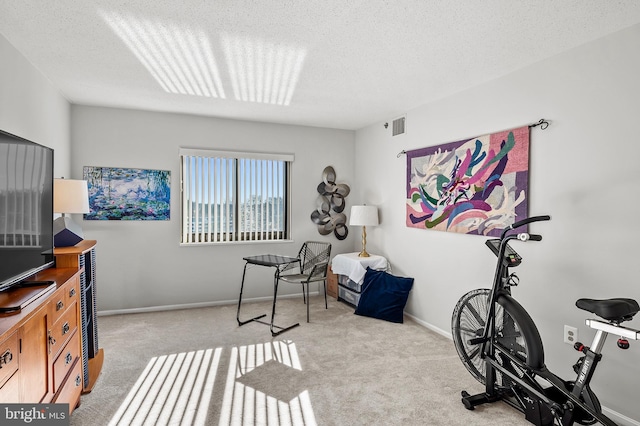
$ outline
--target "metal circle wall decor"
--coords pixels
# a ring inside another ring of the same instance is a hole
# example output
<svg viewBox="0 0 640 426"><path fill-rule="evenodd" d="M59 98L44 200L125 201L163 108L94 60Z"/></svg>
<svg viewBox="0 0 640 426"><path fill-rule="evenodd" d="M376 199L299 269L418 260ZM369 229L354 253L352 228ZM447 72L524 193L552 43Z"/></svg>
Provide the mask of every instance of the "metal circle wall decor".
<svg viewBox="0 0 640 426"><path fill-rule="evenodd" d="M322 177L322 182L318 185L317 189L319 196L316 203L317 207L311 214L311 220L317 225L318 231L321 235L328 235L332 233L340 240L344 240L348 236L347 220L346 216L343 212L345 205L345 199L350 192L350 187L345 184L337 184L335 171L332 166L328 166L323 170Z"/></svg>

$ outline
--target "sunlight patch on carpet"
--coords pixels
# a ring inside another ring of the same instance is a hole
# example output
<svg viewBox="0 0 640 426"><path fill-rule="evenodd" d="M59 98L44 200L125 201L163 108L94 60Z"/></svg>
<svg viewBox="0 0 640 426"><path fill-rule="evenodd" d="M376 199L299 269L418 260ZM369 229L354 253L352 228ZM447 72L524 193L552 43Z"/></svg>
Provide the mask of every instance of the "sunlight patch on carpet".
<svg viewBox="0 0 640 426"><path fill-rule="evenodd" d="M108 426L153 425L196 425L201 426L215 424L216 419L207 419L210 408L217 408L212 403L212 397L223 395L218 421L219 426L271 425L284 426L317 426L307 385L295 344L291 341L274 341L266 343L232 347L229 351L222 348L193 351L155 357L151 359L111 420ZM224 390L220 387L214 392L214 386L218 370L224 367L228 355L228 368Z"/></svg>
<svg viewBox="0 0 640 426"><path fill-rule="evenodd" d="M232 348L219 423L220 426L260 425L317 425L309 395L302 380L302 370L295 344L291 341L278 341ZM272 374L264 373L276 373L280 379L277 387L264 377L274 378Z"/></svg>
<svg viewBox="0 0 640 426"><path fill-rule="evenodd" d="M218 348L167 355L152 358L139 378L110 422L110 426L122 425L161 424L191 424L204 425L223 348Z"/></svg>

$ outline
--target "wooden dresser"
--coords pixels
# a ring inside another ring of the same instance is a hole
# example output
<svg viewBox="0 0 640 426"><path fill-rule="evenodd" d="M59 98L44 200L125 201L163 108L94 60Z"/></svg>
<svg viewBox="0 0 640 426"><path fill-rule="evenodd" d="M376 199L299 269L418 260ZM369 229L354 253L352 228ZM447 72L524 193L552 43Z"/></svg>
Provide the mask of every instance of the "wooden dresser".
<svg viewBox="0 0 640 426"><path fill-rule="evenodd" d="M95 294L95 240L84 240L75 247L55 248L56 268L51 268L30 277L28 281L43 284L18 286L0 293L0 309L18 307L15 311L0 312L0 403L69 403L70 414L79 405L81 394L91 391L102 367L103 353L97 344L97 334Z"/></svg>
<svg viewBox="0 0 640 426"><path fill-rule="evenodd" d="M80 270L76 268L52 268L33 276L32 281L52 281L50 285L45 284L12 289L0 294L0 307L22 307L19 311L0 313L0 403L69 403L71 413L79 403L82 390L82 375L80 325Z"/></svg>

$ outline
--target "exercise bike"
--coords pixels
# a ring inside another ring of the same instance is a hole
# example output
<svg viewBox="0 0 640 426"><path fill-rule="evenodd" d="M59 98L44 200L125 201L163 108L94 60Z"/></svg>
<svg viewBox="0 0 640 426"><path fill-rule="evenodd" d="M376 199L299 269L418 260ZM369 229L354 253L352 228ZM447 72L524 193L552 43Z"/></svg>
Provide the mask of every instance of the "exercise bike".
<svg viewBox="0 0 640 426"><path fill-rule="evenodd" d="M571 381L565 381L546 368L542 340L535 324L527 312L511 295L511 287L516 286L520 279L508 270L519 265L523 259L508 244L510 240L529 241L541 241L541 235L509 232L533 222L550 220L550 216L536 216L516 222L503 231L499 239L489 239L486 244L498 258L492 288L472 290L459 299L452 316L452 335L457 352L465 366L473 376L485 386L485 391L474 396L462 390L462 402L469 411L482 404L504 401L524 413L526 420L538 426L557 425L567 426L575 423L590 425L598 422L607 426L616 426L615 422L603 414L598 399L589 385L597 365L602 358L601 351L609 333L621 336L617 343L621 349L628 349L630 340L640 340L640 331L619 325L631 319L640 309L636 300L621 298L603 300L579 299L576 303L577 308L593 313L601 319L586 319L586 325L597 330L592 344L588 347L576 341L574 348L582 354L573 368L577 377Z"/></svg>

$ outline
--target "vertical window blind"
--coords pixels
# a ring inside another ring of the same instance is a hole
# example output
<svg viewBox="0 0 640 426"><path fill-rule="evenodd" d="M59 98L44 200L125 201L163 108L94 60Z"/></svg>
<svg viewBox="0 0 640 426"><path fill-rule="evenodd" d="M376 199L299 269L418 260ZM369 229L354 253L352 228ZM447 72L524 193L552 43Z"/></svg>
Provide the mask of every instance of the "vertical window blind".
<svg viewBox="0 0 640 426"><path fill-rule="evenodd" d="M243 241L284 240L289 238L289 186L290 166L294 158L292 154L275 154L184 149L180 150L181 167L182 219L182 244L222 243Z"/></svg>

